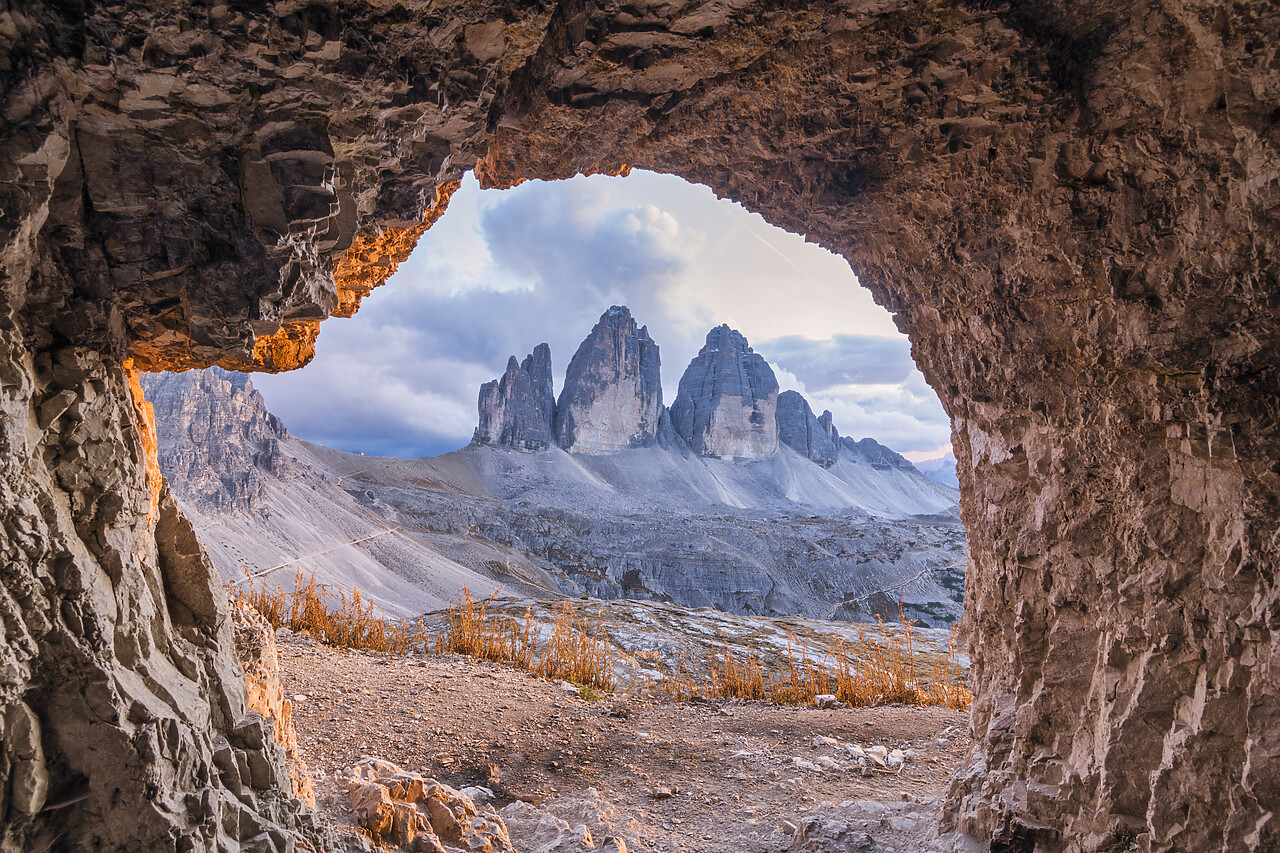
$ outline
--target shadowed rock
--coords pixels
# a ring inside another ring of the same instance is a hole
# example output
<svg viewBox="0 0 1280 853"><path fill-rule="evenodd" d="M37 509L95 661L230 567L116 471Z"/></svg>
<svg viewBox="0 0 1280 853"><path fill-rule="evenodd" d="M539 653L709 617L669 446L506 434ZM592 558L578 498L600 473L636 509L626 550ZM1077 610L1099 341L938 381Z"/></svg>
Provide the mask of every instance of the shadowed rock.
<svg viewBox="0 0 1280 853"><path fill-rule="evenodd" d="M663 412L659 348L650 337L646 327L638 327L626 306L613 306L605 312L578 349L570 362L555 414L555 436L560 448L577 453L597 453L650 445L657 441Z"/></svg>
<svg viewBox="0 0 1280 853"><path fill-rule="evenodd" d="M521 364L511 355L504 376L481 385L478 402L479 423L472 440L472 445L496 445L531 451L543 450L552 445L555 410L550 349L548 344L542 343Z"/></svg>
<svg viewBox="0 0 1280 853"><path fill-rule="evenodd" d="M834 445L838 447L840 442L840 436L833 423L833 415L829 410L825 410L817 419L820 427Z"/></svg>
<svg viewBox="0 0 1280 853"><path fill-rule="evenodd" d="M858 460L866 463L877 469L888 469L915 470L913 464L903 456L869 437L856 441L852 437L846 436L841 438L840 443L841 450Z"/></svg>
<svg viewBox="0 0 1280 853"><path fill-rule="evenodd" d="M838 449L828 432L814 415L809 404L802 395L791 389L778 395L776 414L778 440L808 457L817 464L828 467L835 463ZM829 411L824 413L829 428L831 415Z"/></svg>
<svg viewBox="0 0 1280 853"><path fill-rule="evenodd" d="M677 396L670 413L674 430L694 452L700 455L745 459L762 458L775 454L778 448L776 413L779 386L768 363L752 350L745 337L726 324L710 330L704 346L691 362L681 379Z"/></svg>

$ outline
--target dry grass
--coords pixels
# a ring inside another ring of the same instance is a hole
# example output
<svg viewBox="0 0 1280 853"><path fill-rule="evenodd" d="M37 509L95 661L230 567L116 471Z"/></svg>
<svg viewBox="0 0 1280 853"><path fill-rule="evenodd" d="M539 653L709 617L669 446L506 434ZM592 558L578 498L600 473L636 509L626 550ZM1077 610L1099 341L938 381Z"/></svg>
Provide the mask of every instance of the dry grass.
<svg viewBox="0 0 1280 853"><path fill-rule="evenodd" d="M487 612L494 596L477 605L468 589L464 588L456 605L449 605L447 613L447 629L435 637L435 653L455 653L485 660L511 663L524 669L533 670L532 616L527 609L523 629L515 618L507 617L488 617Z"/></svg>
<svg viewBox="0 0 1280 853"><path fill-rule="evenodd" d="M675 698L730 698L767 700L779 704L808 705L819 695L830 694L852 708L896 703L923 706L940 705L955 709L967 709L973 696L965 684L965 672L957 661L957 644L953 630L945 659L933 668L932 677L925 682L918 677L916 639L911 621L902 616L902 627L896 634L880 621L881 641L868 640L860 628L858 642L852 646L840 639L831 653L819 661L812 656L808 644L789 632L786 661L775 678L765 674L765 662L754 656L736 657L724 641L718 657L709 653L706 677L700 679L691 672L683 655L661 686Z"/></svg>
<svg viewBox="0 0 1280 853"><path fill-rule="evenodd" d="M523 619L487 613L495 596L477 603L466 588L448 608L444 632L429 637L420 618L417 622L375 616L373 604L363 602L358 589L334 592L297 572L292 590L249 582L237 595L258 610L273 626L308 633L327 644L386 653L426 652L455 653L490 661L507 663L550 679L561 679L589 689L613 690L614 683L608 638L599 621L592 627L570 601L562 602L555 618L550 639L539 649L530 609ZM856 644L838 641L833 651L817 660L806 642L789 633L786 661L773 668L758 655L735 653L724 638L719 649L708 650L705 673L695 673L682 653L674 669L666 674L660 686L677 700L696 698L730 698L807 705L819 694L831 694L851 708L894 703L966 709L971 702L953 631L946 654L926 680L917 672L916 636L911 621L900 613L901 627L895 631L879 622L880 639L868 639L860 628Z"/></svg>
<svg viewBox="0 0 1280 853"><path fill-rule="evenodd" d="M264 579L260 588L250 578L236 597L251 604L275 628L285 627L297 632L305 632L330 645L388 653L403 653L425 649L427 637L421 619L417 623L387 620L384 615L374 616L374 604L363 602L358 588L354 588L349 599L344 591L330 592L327 587L316 582L314 575L307 579L298 570L291 592L278 585L272 590Z"/></svg>

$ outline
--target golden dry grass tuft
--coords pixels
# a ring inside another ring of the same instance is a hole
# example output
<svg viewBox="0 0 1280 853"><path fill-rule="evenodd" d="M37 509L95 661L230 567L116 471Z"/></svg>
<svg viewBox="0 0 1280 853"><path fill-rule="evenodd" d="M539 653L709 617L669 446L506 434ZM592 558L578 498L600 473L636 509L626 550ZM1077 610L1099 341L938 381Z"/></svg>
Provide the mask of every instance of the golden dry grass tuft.
<svg viewBox="0 0 1280 853"><path fill-rule="evenodd" d="M530 608L523 619L488 612L495 596L477 603L466 587L448 608L443 631L430 637L422 621L391 620L375 615L373 605L362 600L358 589L334 592L298 571L292 591L248 581L237 597L256 608L273 626L308 633L327 644L386 653L427 652L454 653L515 666L550 679L563 679L586 689L608 691L615 689L608 637L599 621L592 626L570 601L560 603L548 641L540 649ZM831 694L851 708L893 703L966 709L972 700L964 669L959 663L954 630L945 656L925 679L917 670L917 644L912 622L900 612L901 626L894 630L879 622L879 639L870 639L860 628L856 644L839 640L831 652L819 659L812 653L808 643L789 632L786 661L769 661L758 655L734 651L723 636L720 647L708 650L706 670L697 674L682 652L675 667L666 674L660 686L675 699L728 698L800 705L812 704L817 695Z"/></svg>
<svg viewBox="0 0 1280 853"><path fill-rule="evenodd" d="M384 615L374 616L374 604L362 601L358 588L353 589L349 599L343 590L332 592L325 586L316 582L314 575L307 579L298 570L292 591L286 591L280 584L271 589L265 579L259 587L249 578L236 597L250 604L275 628L284 627L297 632L305 632L330 645L388 653L403 653L425 649L427 637L422 621L413 622L387 620Z"/></svg>
<svg viewBox="0 0 1280 853"><path fill-rule="evenodd" d="M692 672L683 654L662 685L675 699L704 698L760 699L779 704L810 705L818 695L832 695L850 707L899 704L967 709L973 697L965 683L965 670L957 661L958 652L954 629L949 640L946 657L934 666L931 679L923 680L918 676L916 638L911 621L900 612L901 628L894 632L881 621L878 626L881 640L868 639L861 628L854 645L839 639L831 652L819 660L812 655L808 643L789 633L786 659L777 666L772 677L766 670L766 661L754 655L735 655L724 640L718 655L709 654L706 674L701 679Z"/></svg>
<svg viewBox="0 0 1280 853"><path fill-rule="evenodd" d="M464 587L456 605L450 604L447 611L447 629L435 637L435 652L440 653L455 653L490 661L510 663L528 670L533 670L533 657L532 617L527 608L523 628L515 618L503 616L491 617L486 614L494 596L477 605L468 589Z"/></svg>

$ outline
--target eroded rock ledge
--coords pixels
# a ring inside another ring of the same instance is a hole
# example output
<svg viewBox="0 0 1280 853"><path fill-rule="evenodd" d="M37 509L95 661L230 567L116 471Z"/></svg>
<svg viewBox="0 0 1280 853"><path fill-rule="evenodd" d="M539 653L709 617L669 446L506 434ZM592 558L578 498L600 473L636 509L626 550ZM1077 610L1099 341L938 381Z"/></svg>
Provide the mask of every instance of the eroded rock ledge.
<svg viewBox="0 0 1280 853"><path fill-rule="evenodd" d="M1096 850L1128 837L1153 850L1274 850L1279 840L1280 679L1275 670L1280 498L1280 272L1276 265L1280 174L1280 12L1273 2L846 2L795 7L763 2L492 3L338 2L135 3L83 7L17 1L0 14L0 240L6 310L0 325L0 505L4 632L0 652L5 846L88 842L102 849L218 849L241 845L245 832L306 834L282 788L236 792L218 782L215 743L236 731L245 710L221 590L148 460L147 433L122 366L287 369L306 362L321 318L351 311L403 256L466 167L491 185L636 166L684 174L843 254L912 339L915 357L951 415L972 558L966 593L975 688L975 752L957 780L946 814L954 825L1003 849Z"/></svg>

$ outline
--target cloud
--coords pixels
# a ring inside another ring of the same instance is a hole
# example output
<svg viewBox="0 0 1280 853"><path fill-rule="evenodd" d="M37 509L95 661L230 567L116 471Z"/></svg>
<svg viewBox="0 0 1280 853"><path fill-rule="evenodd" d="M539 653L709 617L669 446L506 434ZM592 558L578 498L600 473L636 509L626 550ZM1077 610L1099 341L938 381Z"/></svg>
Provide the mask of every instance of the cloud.
<svg viewBox="0 0 1280 853"><path fill-rule="evenodd" d="M838 334L825 339L817 340L795 335L760 342L756 348L776 363L794 374L809 387L823 389L846 384L889 384L905 382L916 370L907 339L868 335Z"/></svg>
<svg viewBox="0 0 1280 853"><path fill-rule="evenodd" d="M478 385L502 373L509 355L522 356L543 340L550 343L558 376L597 318L613 303L629 304L642 324L646 312L657 319L664 290L689 266L701 236L653 205L603 205L595 195L554 184L515 189L484 206L473 205L472 233L454 226L453 233L431 231L389 284L369 295L355 319L324 324L313 363L296 374L260 377L257 383L271 407L297 435L329 445L369 453L415 456L455 449L468 441L475 424ZM459 242L467 246L466 257L454 257ZM486 256L483 266L474 261L476 252Z"/></svg>
<svg viewBox="0 0 1280 853"><path fill-rule="evenodd" d="M662 348L664 401L673 401L680 377L712 326L725 321L744 333L818 412L830 407L843 433L873 436L900 451L935 448L949 439L949 428L938 403L912 365L908 344L839 257L766 224L760 217L672 176L637 173L626 179L599 176L554 183L530 182L508 191L482 191L469 175L441 219L387 285L372 292L355 318L323 324L314 362L303 371L254 378L271 408L297 436L348 450L404 456L444 452L466 444L475 426L477 387L502 373L510 354L521 358L540 342L550 343L558 391L569 360L600 315L612 304L626 304Z"/></svg>

